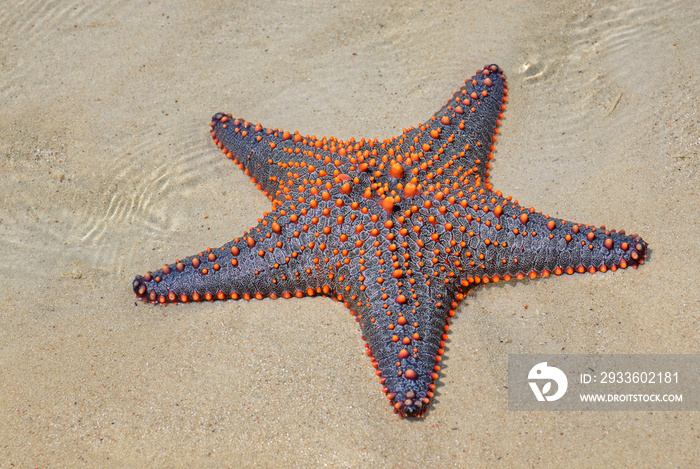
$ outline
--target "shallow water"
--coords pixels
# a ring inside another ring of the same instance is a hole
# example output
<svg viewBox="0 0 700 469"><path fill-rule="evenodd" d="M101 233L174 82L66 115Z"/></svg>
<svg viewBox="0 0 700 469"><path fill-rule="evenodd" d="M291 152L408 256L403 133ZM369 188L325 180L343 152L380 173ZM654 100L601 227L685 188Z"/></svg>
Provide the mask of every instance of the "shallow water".
<svg viewBox="0 0 700 469"><path fill-rule="evenodd" d="M0 467L97 465L214 466L247 464L466 464L649 464L650 460L683 466L697 459L697 429L688 413L516 413L506 411L506 366L508 353L697 353L699 304L693 257L698 250L698 196L700 9L695 2L466 2L267 2L230 7L225 1L194 5L180 0L133 4L70 1L15 2L0 11L0 166L4 183L0 187L0 266L5 273L0 296ZM427 119L478 67L497 62L509 76L510 98L493 162L492 181L497 189L554 216L639 233L652 247L648 262L637 270L500 284L474 290L462 304L453 324L435 405L422 422L399 421L390 411L363 350L358 328L344 307L327 299L271 300L156 307L136 302L130 286L133 276L209 246L218 247L254 224L270 203L211 143L207 125L214 112L227 111L265 125L320 135L386 138Z"/></svg>

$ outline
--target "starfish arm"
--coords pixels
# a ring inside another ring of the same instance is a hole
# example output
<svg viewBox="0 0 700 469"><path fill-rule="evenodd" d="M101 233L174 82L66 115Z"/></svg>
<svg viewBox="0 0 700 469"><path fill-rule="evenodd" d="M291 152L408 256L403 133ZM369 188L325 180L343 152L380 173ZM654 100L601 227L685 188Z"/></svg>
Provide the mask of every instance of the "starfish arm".
<svg viewBox="0 0 700 469"><path fill-rule="evenodd" d="M214 142L226 156L238 164L245 174L251 177L251 181L268 196L274 200L278 194L279 185L287 180L289 161L282 152L282 143L293 139L289 133L265 128L258 124L253 124L243 119L233 118L230 114L218 113L212 117L211 128L211 134Z"/></svg>
<svg viewBox="0 0 700 469"><path fill-rule="evenodd" d="M496 223L500 224L502 233L489 227L482 231L482 237L491 241L488 246L484 243L483 250L487 253L484 267L489 276L497 275L502 278L530 276L547 276L551 273L556 275L613 270L630 266L635 268L644 262L648 245L638 235L628 235L623 231L608 230L603 226L599 227L550 217L519 206L515 204L504 206L502 213Z"/></svg>
<svg viewBox="0 0 700 469"><path fill-rule="evenodd" d="M190 301L265 298L289 297L330 293L328 258L321 262L325 248L312 233L306 233L314 214L300 215L287 205L269 213L246 233L217 249L208 248L196 254L134 279L133 288L138 297L153 303L185 303Z"/></svg>
<svg viewBox="0 0 700 469"><path fill-rule="evenodd" d="M404 185L412 182L418 186L418 190L429 188L438 184L443 185L465 184L469 182L478 185L487 182L491 154L507 99L507 82L502 70L496 65L488 65L479 71L454 93L451 99L427 121L417 128L408 129L399 137L386 144L390 155L400 161L404 168Z"/></svg>
<svg viewBox="0 0 700 469"><path fill-rule="evenodd" d="M423 415L433 397L448 330L449 318L454 315L456 292L457 288L427 274L422 262L411 260L396 263L396 259L403 260L406 252L415 252L417 246L408 239L399 237L394 247L384 244L364 256L361 261L363 268L357 280L351 280L351 287L345 300L360 325L369 355L383 389L395 410L400 416L419 417Z"/></svg>
<svg viewBox="0 0 700 469"><path fill-rule="evenodd" d="M340 172L355 176L363 171L358 171L360 162L351 155L357 153L378 154L379 144L375 141L344 141L331 137L302 136L298 131L292 133L276 129L269 129L242 119L233 118L230 114L219 113L213 116L211 124L211 132L214 142L224 154L238 164L259 188L276 204L282 203L286 194L300 185L330 180Z"/></svg>
<svg viewBox="0 0 700 469"><path fill-rule="evenodd" d="M466 287L483 282L542 276L613 270L642 264L646 256L647 244L639 236L600 227L553 218L523 207L499 193L474 191L471 197L447 195L432 200L429 209L412 207L417 216L413 217L414 229L424 243L423 252L432 254L427 258L435 265L459 274L462 286Z"/></svg>

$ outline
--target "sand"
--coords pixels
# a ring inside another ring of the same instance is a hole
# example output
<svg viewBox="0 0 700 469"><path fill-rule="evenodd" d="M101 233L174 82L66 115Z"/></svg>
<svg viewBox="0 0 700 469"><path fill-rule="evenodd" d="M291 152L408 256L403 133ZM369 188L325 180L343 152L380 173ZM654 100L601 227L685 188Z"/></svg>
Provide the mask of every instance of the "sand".
<svg viewBox="0 0 700 469"><path fill-rule="evenodd" d="M0 12L0 269L0 467L95 467L384 466L624 466L687 467L699 464L697 412L513 412L507 410L507 359L514 353L698 353L699 152L700 142L700 7L693 1L381 2L189 2L182 0L142 2L6 1ZM387 138L430 117L469 76L486 63L498 63L509 77L510 99L493 162L492 181L497 189L554 216L638 233L651 245L648 260L640 269L505 283L477 288L461 304L453 323L435 405L423 421L406 421L393 415L363 348L358 326L342 305L325 298L226 302L159 307L136 302L130 285L134 276L210 246L217 247L254 225L270 203L211 143L207 126L213 113L225 111L265 125L317 135Z"/></svg>

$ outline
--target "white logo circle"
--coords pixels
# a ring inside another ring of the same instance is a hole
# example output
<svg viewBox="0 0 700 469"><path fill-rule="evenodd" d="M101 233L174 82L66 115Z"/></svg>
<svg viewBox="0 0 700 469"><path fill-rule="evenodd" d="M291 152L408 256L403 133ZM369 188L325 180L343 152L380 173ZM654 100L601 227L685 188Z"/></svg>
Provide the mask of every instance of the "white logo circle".
<svg viewBox="0 0 700 469"><path fill-rule="evenodd" d="M565 374L558 368L547 365L547 362L542 362L537 364L529 371L528 380L547 380L540 390L537 383L532 381L528 382L534 394L538 401L555 401L559 399L566 393L568 386L568 381ZM557 385L556 392L552 395L547 395L551 390L553 380Z"/></svg>

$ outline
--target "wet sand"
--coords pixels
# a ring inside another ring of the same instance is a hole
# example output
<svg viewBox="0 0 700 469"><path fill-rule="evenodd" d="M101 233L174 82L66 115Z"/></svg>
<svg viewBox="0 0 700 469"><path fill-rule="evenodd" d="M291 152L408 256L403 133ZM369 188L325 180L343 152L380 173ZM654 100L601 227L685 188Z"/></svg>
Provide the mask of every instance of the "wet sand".
<svg viewBox="0 0 700 469"><path fill-rule="evenodd" d="M512 353L698 353L698 213L700 134L700 8L693 2L529 2L354 2L259 2L255 3L156 1L147 5L53 0L12 4L0 12L0 171L0 265L5 279L0 285L0 467L208 467L334 465L430 466L694 466L699 462L697 413L684 412L511 412L507 410L507 358ZM461 305L453 322L434 407L422 421L400 420L393 415L365 353L358 327L343 305L323 298L226 302L159 307L136 302L130 284L134 276L210 246L217 247L254 225L270 203L212 144L207 127L213 113L223 110L262 124L321 136L387 138L430 117L470 75L486 63L499 63L509 78L510 99L496 149L491 179L496 188L552 216L639 233L651 246L647 261L640 269L503 283L474 289Z"/></svg>

